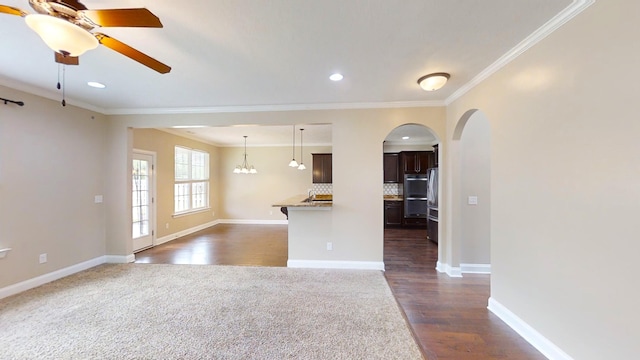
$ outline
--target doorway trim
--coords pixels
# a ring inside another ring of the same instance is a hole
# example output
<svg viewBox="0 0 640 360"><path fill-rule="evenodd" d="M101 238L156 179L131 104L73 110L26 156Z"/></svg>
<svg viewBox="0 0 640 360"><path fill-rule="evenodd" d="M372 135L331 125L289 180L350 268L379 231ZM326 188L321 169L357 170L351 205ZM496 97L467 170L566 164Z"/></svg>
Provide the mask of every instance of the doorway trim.
<svg viewBox="0 0 640 360"><path fill-rule="evenodd" d="M157 228L157 201L156 203L157 195L157 182L156 169L157 155L155 151L151 151L133 148L132 153L132 160L135 156L137 154L151 157L151 192L150 190L151 198L150 208L151 210L151 215L150 219L151 223L149 229L151 232L151 245L147 247L141 248L137 250L133 249L133 253L141 251L145 249L153 247L157 245ZM133 245L133 234L131 234L130 238ZM131 225L132 218L129 227Z"/></svg>

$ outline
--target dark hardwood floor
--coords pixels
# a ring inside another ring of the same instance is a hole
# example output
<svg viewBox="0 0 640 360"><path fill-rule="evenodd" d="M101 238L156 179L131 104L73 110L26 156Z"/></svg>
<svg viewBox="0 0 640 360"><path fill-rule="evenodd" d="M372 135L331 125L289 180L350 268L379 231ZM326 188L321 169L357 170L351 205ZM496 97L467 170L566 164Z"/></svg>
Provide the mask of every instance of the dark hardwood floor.
<svg viewBox="0 0 640 360"><path fill-rule="evenodd" d="M386 229L384 248L385 276L416 337L427 359L546 359L541 354L487 309L490 286L490 276L467 274L462 278L451 278L434 270L437 258L437 245L426 240L425 230ZM247 265L258 266L287 266L287 225L250 225L220 224L215 226L135 254L137 263Z"/></svg>
<svg viewBox="0 0 640 360"><path fill-rule="evenodd" d="M424 353L428 359L547 359L486 308L490 294L490 275L466 274L461 278L452 278L435 270L438 253L437 245L426 240L426 231L399 229L386 229L384 248L385 276L397 300L404 312Z"/></svg>

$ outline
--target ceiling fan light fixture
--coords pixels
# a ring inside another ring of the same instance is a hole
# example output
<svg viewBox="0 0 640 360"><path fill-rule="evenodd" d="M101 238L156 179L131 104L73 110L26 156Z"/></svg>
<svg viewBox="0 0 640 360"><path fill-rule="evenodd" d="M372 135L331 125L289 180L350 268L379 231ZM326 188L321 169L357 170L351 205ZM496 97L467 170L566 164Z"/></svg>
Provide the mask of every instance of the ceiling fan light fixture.
<svg viewBox="0 0 640 360"><path fill-rule="evenodd" d="M443 87L446 83L450 77L450 74L441 72L439 73L434 73L426 75L418 79L417 83L420 85L423 90L428 91L434 91L439 89Z"/></svg>
<svg viewBox="0 0 640 360"><path fill-rule="evenodd" d="M35 31L52 50L65 55L75 57L82 55L86 51L94 49L100 44L93 34L86 30L65 20L45 14L30 14L25 17L25 21L30 28Z"/></svg>

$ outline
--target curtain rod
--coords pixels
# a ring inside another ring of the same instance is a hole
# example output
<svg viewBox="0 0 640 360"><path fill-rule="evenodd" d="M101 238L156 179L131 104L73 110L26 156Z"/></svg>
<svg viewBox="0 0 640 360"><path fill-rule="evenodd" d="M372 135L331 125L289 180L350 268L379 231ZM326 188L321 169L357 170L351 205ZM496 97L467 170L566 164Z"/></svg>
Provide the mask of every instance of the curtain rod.
<svg viewBox="0 0 640 360"><path fill-rule="evenodd" d="M4 104L7 105L8 103L12 103L16 104L20 106L23 106L24 104L24 102L20 101L16 101L3 98L0 98L0 101L4 101Z"/></svg>

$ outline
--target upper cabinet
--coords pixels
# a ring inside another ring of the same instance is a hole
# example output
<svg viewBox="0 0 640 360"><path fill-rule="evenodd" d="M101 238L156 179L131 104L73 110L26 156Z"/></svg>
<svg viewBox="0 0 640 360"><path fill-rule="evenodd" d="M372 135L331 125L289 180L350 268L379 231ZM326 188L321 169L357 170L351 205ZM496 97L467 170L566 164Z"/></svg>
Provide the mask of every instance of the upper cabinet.
<svg viewBox="0 0 640 360"><path fill-rule="evenodd" d="M404 174L426 174L428 168L435 167L434 152L430 151L402 151L400 156L402 164L402 170Z"/></svg>
<svg viewBox="0 0 640 360"><path fill-rule="evenodd" d="M312 154L313 163L312 168L313 168L312 183L332 183L332 153L322 153L320 154Z"/></svg>
<svg viewBox="0 0 640 360"><path fill-rule="evenodd" d="M398 183L402 182L402 176L400 173L400 158L399 153L384 153L384 183Z"/></svg>

